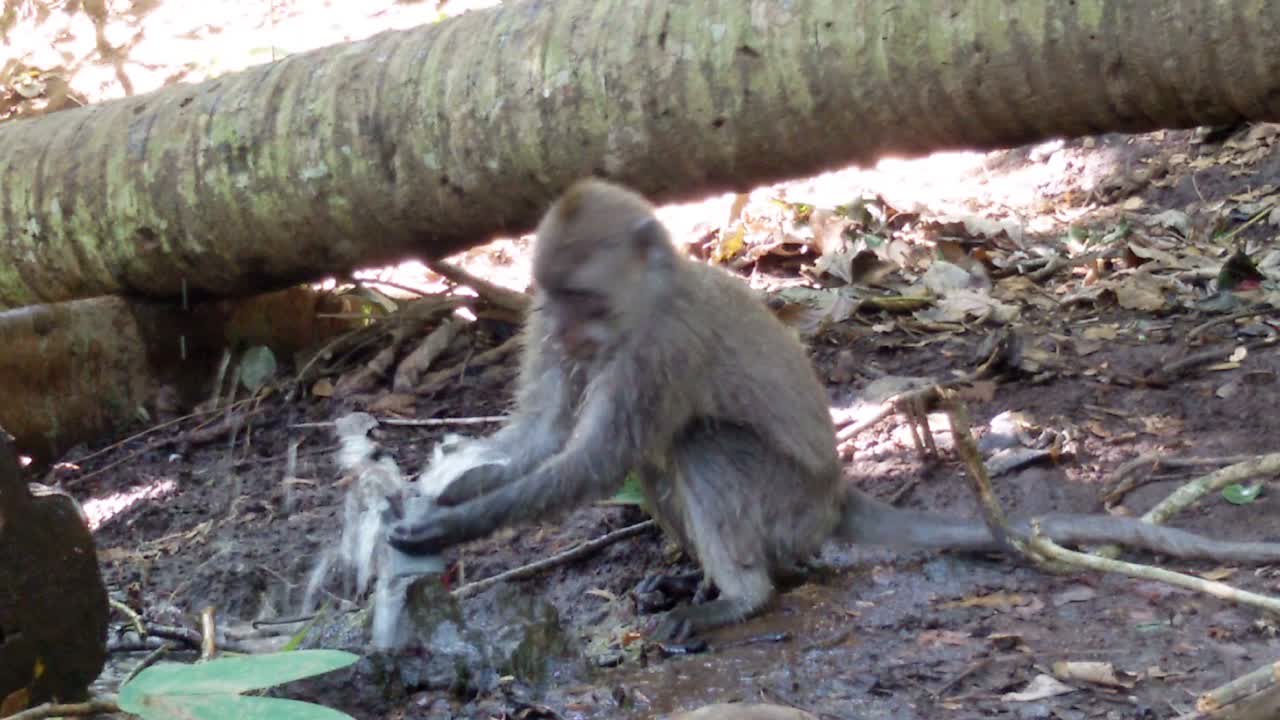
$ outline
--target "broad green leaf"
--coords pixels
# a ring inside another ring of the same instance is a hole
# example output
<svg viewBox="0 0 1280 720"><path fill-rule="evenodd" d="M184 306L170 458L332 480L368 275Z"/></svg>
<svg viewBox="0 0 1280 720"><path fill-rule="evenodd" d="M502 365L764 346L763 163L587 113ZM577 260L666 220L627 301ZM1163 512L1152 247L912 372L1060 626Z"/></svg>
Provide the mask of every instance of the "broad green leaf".
<svg viewBox="0 0 1280 720"><path fill-rule="evenodd" d="M1260 494L1262 489L1262 485L1258 484L1251 486L1246 486L1239 484L1233 484L1226 487L1222 490L1222 497L1232 504L1241 505L1249 504L1255 501Z"/></svg>
<svg viewBox="0 0 1280 720"><path fill-rule="evenodd" d="M146 697L144 706L126 708L121 700L121 708L150 720L352 720L351 716L328 707L296 700L227 694L207 695L163 695Z"/></svg>
<svg viewBox="0 0 1280 720"><path fill-rule="evenodd" d="M270 654L222 658L194 665L171 663L159 664L145 670L120 690L119 703L124 711L139 714L147 708L154 707L161 699L178 696L233 695L250 690L261 689L345 667L357 661L359 657L351 653L334 650L302 650Z"/></svg>
<svg viewBox="0 0 1280 720"><path fill-rule="evenodd" d="M645 499L637 474L631 473L627 477L622 488L611 498L603 503L610 505L632 505L647 509L645 505Z"/></svg>

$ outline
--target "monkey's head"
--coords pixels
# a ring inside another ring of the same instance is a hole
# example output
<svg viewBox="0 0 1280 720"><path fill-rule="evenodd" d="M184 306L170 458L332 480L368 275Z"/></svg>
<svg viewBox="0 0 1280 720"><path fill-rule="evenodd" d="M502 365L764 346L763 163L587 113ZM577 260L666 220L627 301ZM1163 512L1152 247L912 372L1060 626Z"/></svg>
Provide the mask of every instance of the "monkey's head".
<svg viewBox="0 0 1280 720"><path fill-rule="evenodd" d="M637 334L665 297L664 287L678 257L666 230L656 218L652 207L642 196L623 187L591 178L574 184L549 210L538 227L533 262L533 273L549 338L569 357L584 361L611 349L624 339Z"/></svg>

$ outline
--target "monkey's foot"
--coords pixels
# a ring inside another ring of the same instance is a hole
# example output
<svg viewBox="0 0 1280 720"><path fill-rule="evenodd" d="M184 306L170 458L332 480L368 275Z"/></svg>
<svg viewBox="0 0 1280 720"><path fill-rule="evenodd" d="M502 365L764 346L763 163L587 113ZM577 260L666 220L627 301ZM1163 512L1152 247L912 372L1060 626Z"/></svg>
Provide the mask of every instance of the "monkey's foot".
<svg viewBox="0 0 1280 720"><path fill-rule="evenodd" d="M660 616L652 626L647 635L656 642L670 642L674 643L683 642L693 635L693 624L682 611L690 609L687 606L671 610Z"/></svg>
<svg viewBox="0 0 1280 720"><path fill-rule="evenodd" d="M720 627L740 622L759 613L767 604L767 599L763 602L738 598L722 597L716 600L697 606L687 605L676 608L659 617L649 634L652 639L661 642L684 642L694 635Z"/></svg>
<svg viewBox="0 0 1280 720"><path fill-rule="evenodd" d="M701 601L710 590L710 583L704 581L704 575L700 570L682 573L655 573L644 578L633 590L637 612L641 614L651 614L669 610L682 600L691 600L696 603Z"/></svg>

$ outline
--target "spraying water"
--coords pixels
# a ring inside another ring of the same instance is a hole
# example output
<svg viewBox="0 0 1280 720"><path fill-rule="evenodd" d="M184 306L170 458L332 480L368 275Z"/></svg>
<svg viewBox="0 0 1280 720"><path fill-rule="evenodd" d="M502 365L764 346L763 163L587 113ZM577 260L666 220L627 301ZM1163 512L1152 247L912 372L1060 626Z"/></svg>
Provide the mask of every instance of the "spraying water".
<svg viewBox="0 0 1280 720"><path fill-rule="evenodd" d="M508 462L487 447L456 435L446 436L433 450L432 461L414 484L406 481L393 458L379 454L377 446L366 434L379 423L368 413L351 413L334 421L340 441L338 464L355 477L344 500L342 533L337 547L323 554L311 574L304 598L304 611L311 612L330 572L338 573L345 596L358 599L373 585L371 641L376 650L396 650L405 634L400 632L408 588L419 576L443 573L444 565L439 556L410 556L396 551L386 543L386 518L394 497L402 499L406 516L413 516L429 508L441 491L454 479L474 466Z"/></svg>

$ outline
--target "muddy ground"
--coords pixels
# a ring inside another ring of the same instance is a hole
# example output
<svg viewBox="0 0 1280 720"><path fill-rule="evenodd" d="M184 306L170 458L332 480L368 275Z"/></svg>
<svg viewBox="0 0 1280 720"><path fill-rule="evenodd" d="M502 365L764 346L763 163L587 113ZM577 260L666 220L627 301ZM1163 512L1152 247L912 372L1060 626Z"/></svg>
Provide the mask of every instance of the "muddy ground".
<svg viewBox="0 0 1280 720"><path fill-rule="evenodd" d="M572 674L541 689L549 717L649 717L710 702L759 699L792 704L828 718L1168 718L1188 710L1200 693L1280 657L1276 620L1252 609L1162 584L1103 574L1049 575L1015 559L830 546L823 558L832 571L789 593L767 615L710 636L712 651ZM312 562L337 537L343 488L333 455L337 442L329 429L296 425L331 420L365 402L311 396L285 403L277 393L235 441L133 455L146 441L134 441L84 462L62 482L86 504L129 492L95 533L111 592L154 611L169 607L190 615L211 604L229 621L293 612ZM1273 452L1280 437L1280 352L1261 347L1233 366L1198 367L1156 388L1133 381L1196 351L1235 342L1233 325L1221 325L1190 344L1187 333L1210 316L1182 301L1149 313L1102 302L1044 308L1028 301L1012 330L1054 359L1047 372L1006 376L987 399L969 401L978 434L1001 411L1022 411L1037 426L1068 434L1073 452L997 477L999 493L1013 512L1096 511L1116 469L1139 454L1159 451L1170 457L1215 457ZM1123 182L1144 158L1222 153L1222 144L1195 144L1189 132L1069 144L1063 150L1077 169L1039 190L1044 197L1091 210L1081 222L1113 223L1125 198L1142 197L1149 212L1232 196L1271 181L1277 161L1269 151L1252 157L1249 172L1232 176L1233 167L1175 171L1162 188L1141 181L1109 198L1080 185L1111 173ZM994 328L978 326L945 333L868 330L888 316L871 312L813 340L813 356L837 409L847 406L878 372L941 379L971 367ZM583 643L606 632L599 623L635 622L629 591L648 573L675 568L657 534L645 534L513 586L515 592L547 598L572 636ZM942 458L931 463L918 455L898 418L858 435L848 472L865 490L907 506L975 516L977 509L945 432L937 432ZM508 531L450 552L471 580L516 567L643 518L636 507L579 508L562 521ZM1280 498L1271 477L1254 503L1235 506L1215 494L1173 523L1222 538L1280 540ZM418 398L417 417L481 416L502 413L510 385L469 377L433 396ZM1072 692L1035 699L1010 698L1061 661L1102 661L1115 667L1118 687L1071 680ZM464 698L437 693L412 698L396 717L488 717L504 707L502 697ZM444 430L385 426L375 436L409 471L419 469ZM1277 593L1274 573L1130 553L1126 557L1191 572L1222 570L1214 576L1256 592ZM1148 481L1123 498L1122 507L1139 514L1185 481L1217 465L1139 472ZM300 441L294 510L282 512L284 460L293 441ZM1048 161L1027 149L992 155L988 171L1018 170ZM1111 324L1119 331L1084 354L1073 343L1085 327ZM1263 222L1242 234L1258 252L1270 247L1275 228ZM470 612L483 613L501 590L489 590L464 601ZM840 365L844 349L858 358L851 378ZM128 460L82 482L77 476L124 458ZM1064 270L1056 282L1077 287L1086 281ZM715 647L745 637L762 641L721 650ZM190 423L159 431L180 437ZM481 332L477 348L499 340ZM125 669L140 656L116 656Z"/></svg>

